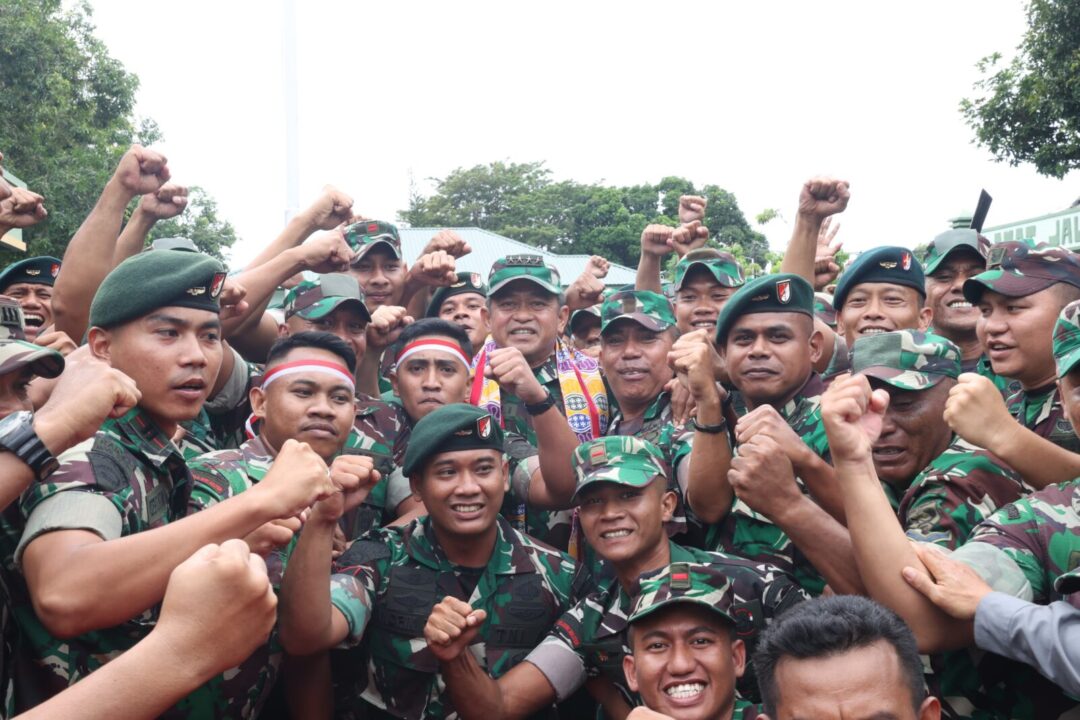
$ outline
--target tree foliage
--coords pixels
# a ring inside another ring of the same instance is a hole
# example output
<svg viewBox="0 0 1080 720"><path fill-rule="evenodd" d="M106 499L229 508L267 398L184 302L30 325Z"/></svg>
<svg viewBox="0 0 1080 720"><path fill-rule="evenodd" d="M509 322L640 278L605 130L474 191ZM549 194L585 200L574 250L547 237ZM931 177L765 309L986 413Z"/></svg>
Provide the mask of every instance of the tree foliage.
<svg viewBox="0 0 1080 720"><path fill-rule="evenodd" d="M133 113L139 79L109 54L105 44L95 36L88 2L65 5L61 0L1 0L0 9L0 145L6 166L45 198L50 217L25 232L29 255L62 255L66 245L93 206L123 153L134 142L150 144L162 138L159 129L151 120L137 122ZM197 218L189 211L178 219L180 227L202 228L205 234L216 233L216 242L199 246L219 253L236 239L232 227L216 218L215 203L202 192ZM0 264L22 257L9 249L0 253Z"/></svg>
<svg viewBox="0 0 1080 720"><path fill-rule="evenodd" d="M175 218L158 222L148 237L148 243L158 238L173 237L184 237L193 241L199 250L224 261L224 251L238 239L231 224L218 219L216 201L201 187L193 186L189 189L188 204L184 213Z"/></svg>
<svg viewBox="0 0 1080 720"><path fill-rule="evenodd" d="M769 247L763 235L752 230L732 194L713 184L697 188L691 181L677 177L665 177L657 183L622 187L554 180L543 162L514 163L497 162L457 169L440 179L434 177L435 191L427 197L414 193L408 209L398 215L412 226L478 226L537 247L565 254L596 254L625 265L636 266L642 230L650 223L677 225L679 197L684 194L700 194L708 199L705 224L711 231L710 245L721 247L739 247L746 256L764 266Z"/></svg>
<svg viewBox="0 0 1080 720"><path fill-rule="evenodd" d="M968 123L975 130L977 142L990 150L997 160L1016 165L1022 162L1032 162L1040 174L1060 178L1070 170L1080 166L1080 4L1072 0L1030 0L1027 12L1028 28L1013 60L1003 64L1000 52L984 58L976 65L984 76L974 84L979 96L961 101L961 109Z"/></svg>

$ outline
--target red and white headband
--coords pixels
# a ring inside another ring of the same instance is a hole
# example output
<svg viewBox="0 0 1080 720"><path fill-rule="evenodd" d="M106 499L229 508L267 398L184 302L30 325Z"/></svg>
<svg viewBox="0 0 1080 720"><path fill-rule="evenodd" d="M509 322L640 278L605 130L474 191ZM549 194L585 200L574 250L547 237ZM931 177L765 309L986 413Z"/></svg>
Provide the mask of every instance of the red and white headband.
<svg viewBox="0 0 1080 720"><path fill-rule="evenodd" d="M398 354L395 360L395 366L399 365L412 355L424 351L433 351L447 354L462 362L466 369L469 370L469 361L464 352L457 343L431 338L421 338L404 346Z"/></svg>
<svg viewBox="0 0 1080 720"><path fill-rule="evenodd" d="M264 375L261 387L265 389L273 382L282 377L303 373L318 373L331 375L353 390L355 389L355 383L352 375L344 365L328 361L306 359L281 364L274 367Z"/></svg>

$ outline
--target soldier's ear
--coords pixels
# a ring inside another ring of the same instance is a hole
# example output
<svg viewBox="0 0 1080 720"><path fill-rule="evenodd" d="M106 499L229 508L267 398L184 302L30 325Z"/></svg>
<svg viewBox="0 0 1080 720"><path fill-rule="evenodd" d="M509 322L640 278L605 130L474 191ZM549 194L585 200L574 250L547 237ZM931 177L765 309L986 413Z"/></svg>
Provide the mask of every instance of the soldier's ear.
<svg viewBox="0 0 1080 720"><path fill-rule="evenodd" d="M662 509L662 520L666 522L670 521L673 517L677 504L677 496L675 492L668 490L663 493L661 505ZM662 481L666 483L666 480L658 480Z"/></svg>
<svg viewBox="0 0 1080 720"><path fill-rule="evenodd" d="M638 693L638 685L636 675L634 658L632 654L626 654L623 658L623 668L624 674L628 688L634 693Z"/></svg>
<svg viewBox="0 0 1080 720"><path fill-rule="evenodd" d="M814 326L809 339L811 365L816 364L821 358L823 354L825 343L825 335Z"/></svg>
<svg viewBox="0 0 1080 720"><path fill-rule="evenodd" d="M254 386L249 390L249 400L252 407L253 414L257 417L261 419L266 417L266 392L262 387Z"/></svg>
<svg viewBox="0 0 1080 720"><path fill-rule="evenodd" d="M744 640L734 638L734 632L732 632L731 650L732 650L733 669L737 678L741 678L745 672L746 664L746 648Z"/></svg>
<svg viewBox="0 0 1080 720"><path fill-rule="evenodd" d="M503 455L502 469L504 480L503 487L504 493L510 492L510 475L508 457Z"/></svg>
<svg viewBox="0 0 1080 720"><path fill-rule="evenodd" d="M925 332L931 325L933 317L933 309L928 305L924 305L919 311L918 329Z"/></svg>
<svg viewBox="0 0 1080 720"><path fill-rule="evenodd" d="M110 331L97 327L93 327L88 331L87 341L91 354L95 357L111 364L111 344L113 337Z"/></svg>

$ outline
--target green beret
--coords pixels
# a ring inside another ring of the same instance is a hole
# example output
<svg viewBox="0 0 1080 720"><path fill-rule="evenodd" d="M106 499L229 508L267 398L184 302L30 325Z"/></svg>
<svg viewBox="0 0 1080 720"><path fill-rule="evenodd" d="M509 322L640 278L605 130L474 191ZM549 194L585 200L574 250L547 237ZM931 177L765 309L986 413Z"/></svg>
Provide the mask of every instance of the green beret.
<svg viewBox="0 0 1080 720"><path fill-rule="evenodd" d="M861 254L847 266L837 282L833 304L839 312L842 308L847 296L855 286L865 283L881 283L911 287L925 298L925 279L922 266L909 249L896 246L886 246L873 249Z"/></svg>
<svg viewBox="0 0 1080 720"><path fill-rule="evenodd" d="M794 273L764 275L749 281L731 296L724 305L717 320L716 341L717 346L723 345L731 328L740 317L748 314L794 312L813 317L815 300L813 289L806 280Z"/></svg>
<svg viewBox="0 0 1080 720"><path fill-rule="evenodd" d="M0 294L12 285L19 283L39 284L53 286L61 266L61 261L55 257L45 256L24 259L6 267L0 274Z"/></svg>
<svg viewBox="0 0 1080 720"><path fill-rule="evenodd" d="M426 463L439 453L477 449L503 450L503 433L497 421L487 410L463 403L456 403L439 407L418 421L412 430L402 466L403 476L410 477L420 472Z"/></svg>
<svg viewBox="0 0 1080 720"><path fill-rule="evenodd" d="M433 293L427 308L425 316L430 318L439 317L442 304L449 298L457 295L470 293L482 295L485 299L488 295L486 285L479 273L465 272L458 272L456 282L448 287L439 287Z"/></svg>
<svg viewBox="0 0 1080 720"><path fill-rule="evenodd" d="M181 250L191 252L200 252L192 240L184 237L168 237L155 239L144 251L159 250Z"/></svg>
<svg viewBox="0 0 1080 720"><path fill-rule="evenodd" d="M182 250L156 250L136 255L124 261L109 273L99 287L91 303L89 321L92 327L111 328L141 317L161 307L182 307L219 312L218 300L226 275L223 265L217 260L209 256Z"/></svg>

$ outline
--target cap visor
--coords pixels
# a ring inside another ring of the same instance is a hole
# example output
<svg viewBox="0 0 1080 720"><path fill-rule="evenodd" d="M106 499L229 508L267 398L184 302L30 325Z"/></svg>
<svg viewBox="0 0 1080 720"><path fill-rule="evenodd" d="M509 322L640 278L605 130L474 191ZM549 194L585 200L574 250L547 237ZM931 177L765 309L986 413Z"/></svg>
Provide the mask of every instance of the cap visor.
<svg viewBox="0 0 1080 720"><path fill-rule="evenodd" d="M647 486L651 481L659 475L654 471L647 471L623 465L616 467L608 467L601 471L590 473L585 480L578 485L571 500L572 505L576 505L581 492L599 483L605 483L639 488Z"/></svg>
<svg viewBox="0 0 1080 720"><path fill-rule="evenodd" d="M298 311L294 314L309 320L315 320L323 318L327 316L346 303L354 303L367 322L371 321L370 313L364 303L357 298L335 298L332 303L325 305L320 302L315 304L308 308Z"/></svg>
<svg viewBox="0 0 1080 720"><path fill-rule="evenodd" d="M401 259L401 253L398 247L390 240L379 239L365 245L358 250L356 257L352 260L352 265L356 264L364 257L375 248L380 245L384 245L389 248L396 258Z"/></svg>
<svg viewBox="0 0 1080 720"><path fill-rule="evenodd" d="M1043 290L1059 282L1058 280L1042 278L1030 275L1019 275L1005 270L999 277L992 280L986 280L976 276L967 280L962 288L966 300L973 303L980 302L984 290L989 290L1008 297L1023 297Z"/></svg>
<svg viewBox="0 0 1080 720"><path fill-rule="evenodd" d="M614 323L622 319L629 319L654 332L661 332L672 326L670 324L659 321L652 317L643 313L630 313L620 315L602 324L601 328L601 332L603 332Z"/></svg>
<svg viewBox="0 0 1080 720"><path fill-rule="evenodd" d="M531 276L523 275L513 277L509 278L490 287L488 293L488 298L492 297L499 291L514 282L523 281L532 283L540 287L551 294L558 295L561 293L561 288L558 288L548 283Z"/></svg>
<svg viewBox="0 0 1080 720"><path fill-rule="evenodd" d="M22 340L7 340L0 343L0 373L7 374L28 366L35 375L46 378L54 378L60 375L65 366L64 357L57 351ZM4 357L9 355L14 357Z"/></svg>
<svg viewBox="0 0 1080 720"><path fill-rule="evenodd" d="M694 604L710 610L730 623L735 624L735 620L725 611L717 607L713 604L697 598L685 597L669 598L633 613L628 619L628 623L633 623L666 608L679 604Z"/></svg>
<svg viewBox="0 0 1080 720"><path fill-rule="evenodd" d="M878 380L898 389L917 391L924 390L934 386L947 376L934 373L929 373L911 370L899 371L897 369L885 366L872 366L867 368L859 370L858 373Z"/></svg>

